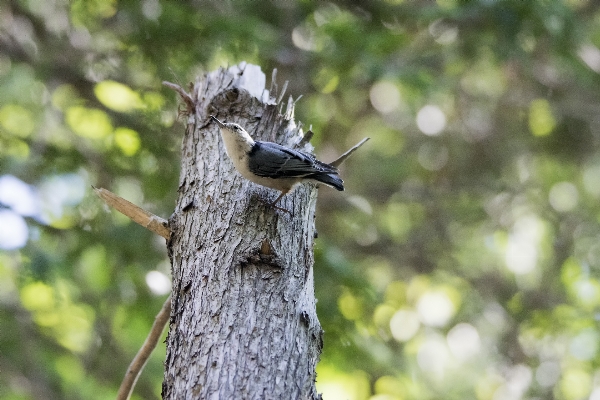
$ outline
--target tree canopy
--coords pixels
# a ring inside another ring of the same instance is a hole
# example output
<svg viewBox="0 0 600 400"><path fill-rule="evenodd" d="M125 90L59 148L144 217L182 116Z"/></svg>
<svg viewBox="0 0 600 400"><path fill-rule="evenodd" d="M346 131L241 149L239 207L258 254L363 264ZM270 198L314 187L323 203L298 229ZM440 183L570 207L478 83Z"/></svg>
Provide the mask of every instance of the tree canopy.
<svg viewBox="0 0 600 400"><path fill-rule="evenodd" d="M595 0L535 1L512 0L262 1L125 1L105 0L42 1L8 0L0 5L0 389L2 399L113 399L126 367L144 339L170 287L169 264L163 240L102 206L89 185L104 187L166 219L173 210L177 189L183 124L177 122L178 98L160 83L165 80L186 84L202 73L244 61L260 65L268 75L276 68L279 87L289 80L288 92L297 97L296 118L315 133L312 141L319 159L329 162L367 135L372 139L342 166L346 192L321 189L317 204L315 281L318 315L326 334L316 385L326 399L518 399L523 398L600 399L600 122L600 5ZM160 398L165 345L155 351L133 394L136 399Z"/></svg>

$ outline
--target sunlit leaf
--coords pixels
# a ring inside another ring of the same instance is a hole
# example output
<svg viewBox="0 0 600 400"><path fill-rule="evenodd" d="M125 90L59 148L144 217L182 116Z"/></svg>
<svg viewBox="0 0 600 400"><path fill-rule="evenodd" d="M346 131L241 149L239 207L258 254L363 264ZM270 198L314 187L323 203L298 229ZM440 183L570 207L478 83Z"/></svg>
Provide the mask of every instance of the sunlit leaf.
<svg viewBox="0 0 600 400"><path fill-rule="evenodd" d="M143 107L143 103L139 94L134 91L127 86L121 83L107 80L99 83L95 86L94 91L95 94L102 104L109 108L119 112L129 112Z"/></svg>
<svg viewBox="0 0 600 400"><path fill-rule="evenodd" d="M34 132L35 124L34 115L27 109L21 106L14 104L9 104L4 106L0 107L0 124L5 130L14 135L23 138L30 136Z"/></svg>
<svg viewBox="0 0 600 400"><path fill-rule="evenodd" d="M537 99L531 102L529 112L529 128L534 136L547 136L553 131L556 125L556 121L553 115L549 102L544 99Z"/></svg>
<svg viewBox="0 0 600 400"><path fill-rule="evenodd" d="M104 112L98 109L93 109L80 106L75 106L67 108L66 112L66 120L71 129L78 135L90 139L98 139L106 137L111 133L113 129L111 121L108 115Z"/></svg>
<svg viewBox="0 0 600 400"><path fill-rule="evenodd" d="M131 129L121 127L116 129L114 133L115 137L115 143L123 153L128 156L132 156L136 154L140 148L141 142L139 136L137 132Z"/></svg>

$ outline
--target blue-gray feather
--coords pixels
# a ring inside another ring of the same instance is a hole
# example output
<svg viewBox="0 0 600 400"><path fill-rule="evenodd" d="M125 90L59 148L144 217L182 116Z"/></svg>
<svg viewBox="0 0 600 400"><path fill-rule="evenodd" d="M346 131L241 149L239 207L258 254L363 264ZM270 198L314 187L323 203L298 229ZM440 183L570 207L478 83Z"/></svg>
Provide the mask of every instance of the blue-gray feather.
<svg viewBox="0 0 600 400"><path fill-rule="evenodd" d="M249 168L251 172L259 176L276 179L281 178L296 178L313 179L324 183L340 191L344 190L342 179L339 177L337 168L316 159L313 155L296 150L290 149L272 142L264 142L258 141L252 146L249 156Z"/></svg>

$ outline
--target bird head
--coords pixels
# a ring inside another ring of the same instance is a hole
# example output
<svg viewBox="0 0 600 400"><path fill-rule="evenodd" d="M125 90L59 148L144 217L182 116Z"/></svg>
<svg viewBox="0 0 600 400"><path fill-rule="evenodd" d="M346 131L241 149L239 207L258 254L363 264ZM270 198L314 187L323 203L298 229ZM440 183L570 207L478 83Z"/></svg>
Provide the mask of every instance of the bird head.
<svg viewBox="0 0 600 400"><path fill-rule="evenodd" d="M237 138L244 140L245 142L253 144L254 140L250 136L245 129L240 126L239 124L222 122L215 117L211 115L211 119L216 122L220 129L223 134L228 134L232 135Z"/></svg>
<svg viewBox="0 0 600 400"><path fill-rule="evenodd" d="M246 130L239 125L235 123L231 122L222 122L220 121L212 115L209 117L219 125L219 128L223 129L235 135L236 136L241 137L250 136Z"/></svg>

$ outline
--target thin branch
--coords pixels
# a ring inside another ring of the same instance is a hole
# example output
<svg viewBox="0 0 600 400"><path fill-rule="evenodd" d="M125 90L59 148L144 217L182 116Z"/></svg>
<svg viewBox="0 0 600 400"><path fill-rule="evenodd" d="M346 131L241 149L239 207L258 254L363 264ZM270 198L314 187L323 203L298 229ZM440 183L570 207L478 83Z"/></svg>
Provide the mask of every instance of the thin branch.
<svg viewBox="0 0 600 400"><path fill-rule="evenodd" d="M355 151L360 147L367 141L371 138L366 137L362 140L356 145L351 148L343 154L337 159L329 164L332 166L336 167L338 166L344 161Z"/></svg>
<svg viewBox="0 0 600 400"><path fill-rule="evenodd" d="M191 111L194 110L194 103L193 99L190 94L189 94L180 86L176 84L167 81L163 81L162 84L167 87L177 92L185 103L187 107L187 110Z"/></svg>
<svg viewBox="0 0 600 400"><path fill-rule="evenodd" d="M150 331L144 343L132 361L127 370L118 392L116 400L125 400L129 399L137 381L149 357L156 346L169 319L171 310L171 295L165 301L161 309L157 315Z"/></svg>
<svg viewBox="0 0 600 400"><path fill-rule="evenodd" d="M168 221L149 212L111 192L102 188L96 188L92 186L96 194L108 205L114 208L121 213L128 217L135 222L149 230L169 240L171 231L168 227Z"/></svg>

